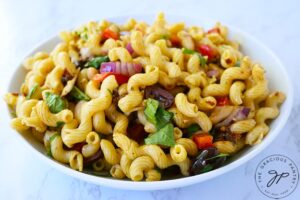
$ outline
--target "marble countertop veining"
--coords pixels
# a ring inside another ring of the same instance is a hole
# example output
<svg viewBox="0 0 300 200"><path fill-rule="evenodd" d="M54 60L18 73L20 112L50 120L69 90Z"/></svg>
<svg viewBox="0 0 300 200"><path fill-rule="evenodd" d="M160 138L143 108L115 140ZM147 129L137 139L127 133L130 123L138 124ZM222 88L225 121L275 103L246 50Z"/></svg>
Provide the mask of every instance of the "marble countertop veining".
<svg viewBox="0 0 300 200"><path fill-rule="evenodd" d="M8 1L2 0L0 4L0 67L1 71L0 76L1 86L0 95L3 96L8 82L16 66L35 45L65 28L75 26L93 19L97 20L110 16L134 13L151 13L155 15L159 10L171 14L192 15L201 15L206 18L216 19L222 22L231 24L251 34L267 45L283 62L292 80L295 92L294 103L292 114L279 137L259 155L244 165L228 173L205 182L182 188L160 191L151 191L147 192L119 190L96 185L72 178L48 166L44 162L37 159L20 139L16 138L9 127L9 122L3 111L5 109L3 101L0 101L1 120L0 143L0 199L68 199L72 200L87 199L99 199L122 200L132 199L157 200L186 199L232 199L236 200L267 199L257 188L254 179L255 168L261 160L267 156L274 154L283 154L289 157L300 167L300 97L300 84L299 79L300 69L299 62L300 28L299 24L300 14L299 10L300 2L296 0L292 1L262 1L258 0L248 1L231 0L225 1L198 1L194 0L186 1L181 0L149 1L130 0L124 1L71 1L32 0L22 1L12 0ZM294 192L285 199L297 200L300 196L300 185Z"/></svg>

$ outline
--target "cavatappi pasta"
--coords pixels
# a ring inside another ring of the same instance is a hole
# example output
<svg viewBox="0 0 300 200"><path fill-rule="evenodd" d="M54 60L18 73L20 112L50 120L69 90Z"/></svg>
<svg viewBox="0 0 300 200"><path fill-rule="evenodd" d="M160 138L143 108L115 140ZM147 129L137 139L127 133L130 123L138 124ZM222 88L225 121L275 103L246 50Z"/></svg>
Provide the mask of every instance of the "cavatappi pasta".
<svg viewBox="0 0 300 200"><path fill-rule="evenodd" d="M60 34L62 41L50 52L38 52L25 60L23 66L28 71L19 92L5 94L5 100L14 115L10 125L19 132L27 131L44 144L48 155L59 162L69 164L71 168L79 171L92 170L98 173L105 172L112 177L118 179L128 178L134 181L159 181L173 165L184 176L199 174L220 167L226 159L247 146L259 144L269 132L269 119L275 119L279 114L279 106L285 101L285 95L281 91L270 92L263 66L255 62L241 52L238 43L229 39L227 35L227 27L218 23L207 31L197 26L187 26L183 23L168 24L163 13L159 13L152 25L131 19L124 24L118 24L108 21L90 22L71 31L65 31Z"/></svg>

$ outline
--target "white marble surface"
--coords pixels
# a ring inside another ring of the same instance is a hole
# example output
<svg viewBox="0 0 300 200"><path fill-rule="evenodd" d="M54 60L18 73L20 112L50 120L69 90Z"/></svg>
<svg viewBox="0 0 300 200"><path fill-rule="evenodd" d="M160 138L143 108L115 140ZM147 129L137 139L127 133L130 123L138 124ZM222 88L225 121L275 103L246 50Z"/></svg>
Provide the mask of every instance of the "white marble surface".
<svg viewBox="0 0 300 200"><path fill-rule="evenodd" d="M300 28L299 24L300 14L298 10L300 6L299 1L262 1L258 0L243 2L238 0L230 1L176 1L172 0L158 1L116 1L112 0L106 1L63 1L29 0L25 1L9 0L0 0L0 67L1 71L0 76L1 85L0 90L2 97L6 89L7 83L15 67L32 47L41 41L67 27L72 27L92 19L99 19L110 16L134 13L150 13L154 14L159 11L164 11L171 14L192 15L200 15L234 25L248 32L263 42L275 52L285 65L293 82L295 89L295 100L292 115L279 137L264 151L258 156L246 164L226 174L214 179L188 187L163 191L141 192L112 189L88 183L69 177L50 167L40 160L25 146L23 142L16 138L8 126L8 120L5 114L3 101L0 102L1 129L0 134L0 199L68 199L72 200L83 199L107 199L116 200L131 199L158 200L181 199L258 199L268 199L258 191L254 181L254 171L259 162L265 157L272 154L281 154L289 156L300 167L300 145L299 102L300 84L299 79L300 69L299 62ZM300 185L294 193L285 199L300 199Z"/></svg>

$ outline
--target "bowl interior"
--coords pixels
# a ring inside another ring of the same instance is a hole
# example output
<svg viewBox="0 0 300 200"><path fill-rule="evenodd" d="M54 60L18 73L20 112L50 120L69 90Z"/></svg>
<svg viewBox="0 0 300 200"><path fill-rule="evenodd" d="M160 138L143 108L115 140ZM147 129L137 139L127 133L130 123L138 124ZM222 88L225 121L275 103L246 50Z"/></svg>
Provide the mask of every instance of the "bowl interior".
<svg viewBox="0 0 300 200"><path fill-rule="evenodd" d="M262 64L266 71L266 75L269 82L269 86L271 90L277 90L282 91L286 94L287 98L286 100L280 108L281 112L277 119L273 120L270 125L271 129L269 133L265 138L262 143L253 147L249 147L244 149L230 159L227 165L207 173L191 177L176 179L179 176L169 176L165 178L170 180L168 185L163 183L167 181L162 181L154 183L148 183L144 182L136 183L130 181L116 180L106 177L101 177L90 175L95 173L91 171L85 171L87 174L81 173L75 171L64 165L53 160L47 156L43 145L33 138L30 133L27 132L18 134L36 151L38 151L40 156L50 164L66 173L80 178L89 181L109 186L127 189L139 189L143 190L152 189L163 189L187 185L205 180L226 172L244 163L256 155L268 145L278 134L287 119L291 109L292 101L292 88L287 74L279 60L264 46L249 35L233 27L229 26L229 38L233 39L240 42L242 52L253 60ZM183 21L189 25L193 25L202 26L206 29L213 26L215 21L203 19L173 16L167 16L168 22L174 22ZM26 71L21 65L18 66L9 83L8 91L13 92L18 91L26 75ZM60 40L57 36L55 36L37 47L29 54L26 57L40 51L50 52ZM124 16L109 19L119 23L123 23L131 17L151 23L154 17L137 15L128 17Z"/></svg>

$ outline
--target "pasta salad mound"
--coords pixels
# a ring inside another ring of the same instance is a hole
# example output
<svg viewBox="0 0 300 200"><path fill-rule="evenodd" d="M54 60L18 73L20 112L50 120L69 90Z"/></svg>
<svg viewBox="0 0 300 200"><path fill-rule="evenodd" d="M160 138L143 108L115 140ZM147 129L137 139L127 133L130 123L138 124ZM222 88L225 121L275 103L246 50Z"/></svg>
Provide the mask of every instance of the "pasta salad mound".
<svg viewBox="0 0 300 200"><path fill-rule="evenodd" d="M24 61L23 65L27 72L25 79L17 93L7 93L5 99L13 114L11 126L19 132L28 132L43 144L48 156L62 163L68 164L73 170L84 171L91 170L104 176L111 176L117 179L130 179L134 181L158 181L171 173L186 176L201 174L222 167L230 157L246 147L260 143L269 132L269 121L279 116L279 106L285 101L285 94L279 91L269 91L264 69L261 64L254 62L240 51L239 43L229 39L227 27L219 23L207 31L199 26L188 26L181 22L173 24L168 23L160 12L152 25L132 19L123 24L118 24L105 20L98 22L92 21L73 30L60 33L61 42L50 52L38 52Z"/></svg>

